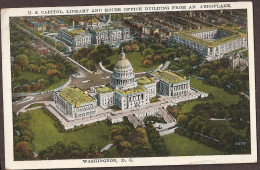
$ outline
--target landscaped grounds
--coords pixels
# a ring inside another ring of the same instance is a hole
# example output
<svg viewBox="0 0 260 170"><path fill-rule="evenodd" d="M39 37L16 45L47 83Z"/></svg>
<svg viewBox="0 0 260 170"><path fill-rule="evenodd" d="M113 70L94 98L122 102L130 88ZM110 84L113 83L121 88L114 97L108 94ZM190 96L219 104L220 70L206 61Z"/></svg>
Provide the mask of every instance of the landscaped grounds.
<svg viewBox="0 0 260 170"><path fill-rule="evenodd" d="M199 80L195 78L191 78L191 87L204 92L212 94L214 97L214 99L206 100L194 100L186 102L182 104L182 113L186 113L192 111L192 109L195 105L208 102L219 102L225 105L226 106L233 104L237 104L239 101L239 95L236 95L230 94L226 92L222 89L217 87L205 84L202 80Z"/></svg>
<svg viewBox="0 0 260 170"><path fill-rule="evenodd" d="M108 138L108 133L109 135L110 128L106 123L106 121L95 123L81 129L75 130L77 131L67 132L62 132L64 133L59 132L55 126L54 127L54 122L48 115L44 113L42 109L39 109L35 110L31 110L24 114L30 114L31 118L29 124L30 129L33 131L34 137L32 142L34 146L34 151L39 154L39 151L47 149L47 147L51 146L57 142L61 142L67 145L71 142L75 141L77 143L83 147L87 148L90 145L94 143L94 144L98 145L102 148L108 144L111 143Z"/></svg>
<svg viewBox="0 0 260 170"><path fill-rule="evenodd" d="M202 155L218 155L225 154L220 151L208 147L196 141L183 136L181 136L177 134L172 134L164 136L163 137L164 141L169 152L169 155L172 156L183 156Z"/></svg>

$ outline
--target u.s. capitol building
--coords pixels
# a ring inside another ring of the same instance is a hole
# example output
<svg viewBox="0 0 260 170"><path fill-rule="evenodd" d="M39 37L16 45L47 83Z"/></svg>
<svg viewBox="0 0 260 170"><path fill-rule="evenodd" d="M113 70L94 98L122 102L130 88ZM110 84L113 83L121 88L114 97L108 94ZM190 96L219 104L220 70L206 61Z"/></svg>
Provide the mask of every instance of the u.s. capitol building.
<svg viewBox="0 0 260 170"><path fill-rule="evenodd" d="M150 104L152 99L160 95L167 96L171 96L176 98L186 96L194 91L190 86L190 80L188 80L183 76L172 72L167 70L161 71L154 71L147 74L147 76L136 78L131 64L128 59L127 60L125 54L122 49L120 57L113 70L110 81L110 85L108 86L103 85L99 86L91 87L89 93L83 91L76 87L68 87L58 92L54 92L54 99L56 106L62 113L71 118L76 119L89 116L96 114L96 107L100 107L104 110L111 107L115 107L122 111L124 110L136 108L145 106ZM208 95L205 93L200 93L195 98L201 97L205 97ZM183 97L182 100L190 100L191 98Z"/></svg>

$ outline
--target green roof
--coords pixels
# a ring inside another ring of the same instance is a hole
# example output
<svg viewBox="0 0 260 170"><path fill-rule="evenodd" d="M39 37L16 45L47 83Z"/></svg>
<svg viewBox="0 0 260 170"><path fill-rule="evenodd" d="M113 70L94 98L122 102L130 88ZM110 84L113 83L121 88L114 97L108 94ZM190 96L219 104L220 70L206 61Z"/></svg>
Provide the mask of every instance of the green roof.
<svg viewBox="0 0 260 170"><path fill-rule="evenodd" d="M206 28L193 30L188 31L174 32L174 34L188 40L196 42L201 44L207 47L214 47L227 42L230 41L234 40L234 39L243 37L247 36L247 34L240 32L235 31L229 28L219 26L219 27ZM206 40L204 40L200 38L194 36L190 33L193 33L212 30L214 29L221 29L230 33L232 35L224 37L216 41L211 42Z"/></svg>
<svg viewBox="0 0 260 170"><path fill-rule="evenodd" d="M74 37L80 34L84 34L86 32L83 30L67 30L65 29L66 32L70 34L70 35Z"/></svg>
<svg viewBox="0 0 260 170"><path fill-rule="evenodd" d="M140 77L142 78L138 78L137 82L138 80L138 84L143 85L150 84L155 82L153 77L150 78L146 77Z"/></svg>
<svg viewBox="0 0 260 170"><path fill-rule="evenodd" d="M103 93L107 93L115 91L111 88L109 87L99 87L95 89L98 91L96 92Z"/></svg>
<svg viewBox="0 0 260 170"><path fill-rule="evenodd" d="M186 81L186 78L176 73L171 72L167 70L163 71L160 71L152 72L153 75L165 81L166 82L171 84L178 83Z"/></svg>
<svg viewBox="0 0 260 170"><path fill-rule="evenodd" d="M118 93L125 95L125 94L129 94L140 93L146 90L145 88L140 85L139 85L135 88L134 88L126 90L122 91L124 90L117 90Z"/></svg>
<svg viewBox="0 0 260 170"><path fill-rule="evenodd" d="M80 105L85 103L92 102L95 100L90 96L89 95L84 93L81 89L72 87L66 87L66 88L59 92L59 95L69 103L73 105L76 105L76 107L80 107Z"/></svg>

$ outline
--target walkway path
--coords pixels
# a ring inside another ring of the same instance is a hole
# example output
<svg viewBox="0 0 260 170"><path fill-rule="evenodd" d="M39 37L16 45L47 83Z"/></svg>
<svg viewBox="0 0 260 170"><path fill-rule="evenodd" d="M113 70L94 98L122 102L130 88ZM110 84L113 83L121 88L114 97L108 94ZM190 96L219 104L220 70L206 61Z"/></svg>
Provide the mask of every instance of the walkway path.
<svg viewBox="0 0 260 170"><path fill-rule="evenodd" d="M172 62L170 61L166 61L164 65L161 69L162 70L166 70L170 64Z"/></svg>
<svg viewBox="0 0 260 170"><path fill-rule="evenodd" d="M109 144L105 146L101 151L101 152L109 150L114 144Z"/></svg>

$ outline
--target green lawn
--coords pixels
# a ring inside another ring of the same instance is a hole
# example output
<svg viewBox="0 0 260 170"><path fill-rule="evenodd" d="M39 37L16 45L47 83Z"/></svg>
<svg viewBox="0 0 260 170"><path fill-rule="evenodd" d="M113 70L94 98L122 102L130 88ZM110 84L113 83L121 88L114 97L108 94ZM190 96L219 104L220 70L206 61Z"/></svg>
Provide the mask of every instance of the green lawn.
<svg viewBox="0 0 260 170"><path fill-rule="evenodd" d="M136 72L143 72L152 70L157 68L160 64L155 64L149 67L146 67L142 65L144 58L141 54L141 52L128 52L130 53L126 53L126 57L131 63L133 67L135 73ZM104 66L107 68L112 64L116 64L116 63L119 59L120 58L120 54L115 54L107 58L111 61L111 64L109 65Z"/></svg>
<svg viewBox="0 0 260 170"><path fill-rule="evenodd" d="M220 155L224 153L222 152L208 147L203 144L199 143L196 141L183 136L181 136L177 134L169 134L171 135L167 135L163 136L163 138L167 148L169 151L170 156L184 156L203 155Z"/></svg>
<svg viewBox="0 0 260 170"><path fill-rule="evenodd" d="M33 142L32 142L35 147L34 151L39 154L39 151L43 150L57 142L60 141L67 145L71 142L74 141L81 145L83 147L88 147L89 145L94 143L98 145L102 148L106 145L112 142L108 140L108 135L110 128L106 123L105 121L99 122L90 126L83 128L73 132L67 132L61 133L55 128L53 120L47 115L44 113L42 109L38 109L36 110L32 110L27 112L26 114L30 114L31 116L30 123L29 127L32 129L34 136Z"/></svg>
<svg viewBox="0 0 260 170"><path fill-rule="evenodd" d="M59 79L58 81L52 84L47 88L45 90L41 90L41 91L45 91L52 90L64 84L69 80L67 79Z"/></svg>
<svg viewBox="0 0 260 170"><path fill-rule="evenodd" d="M23 79L28 81L31 82L35 81L39 79L43 79L47 78L47 75L40 73L33 72L27 71L21 71L19 76L15 77L12 77L12 83L15 83L15 85L20 85L19 80ZM13 85L14 87L14 84Z"/></svg>
<svg viewBox="0 0 260 170"><path fill-rule="evenodd" d="M175 71L183 69L182 68L180 64L179 61L172 60L169 66L168 65L168 69Z"/></svg>
<svg viewBox="0 0 260 170"><path fill-rule="evenodd" d="M192 111L192 108L196 105L201 103L210 102L219 102L227 106L233 104L237 104L239 101L239 95L232 95L226 92L222 89L217 87L204 84L202 80L198 80L194 78L191 78L191 87L207 93L211 93L214 97L214 99L210 100L194 100L187 102L183 103L182 108L182 113L186 113Z"/></svg>
<svg viewBox="0 0 260 170"><path fill-rule="evenodd" d="M29 82L33 82L40 79L47 79L47 75L40 73L33 72L27 71L22 71L19 76L15 77L12 77L12 87L19 86L23 85L25 82L22 82L25 80ZM34 92L38 92L52 90L64 84L69 80L67 79L59 79L58 81L52 84L45 89L36 91Z"/></svg>
<svg viewBox="0 0 260 170"><path fill-rule="evenodd" d="M35 107L44 106L44 104L42 103L37 103L29 105L26 109L35 108Z"/></svg>

